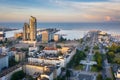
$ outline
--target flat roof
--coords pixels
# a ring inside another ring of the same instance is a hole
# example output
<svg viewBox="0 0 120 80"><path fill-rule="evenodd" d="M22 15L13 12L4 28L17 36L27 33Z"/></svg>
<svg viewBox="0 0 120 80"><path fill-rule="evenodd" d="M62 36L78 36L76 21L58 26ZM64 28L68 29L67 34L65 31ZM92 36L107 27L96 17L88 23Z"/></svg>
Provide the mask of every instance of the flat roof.
<svg viewBox="0 0 120 80"><path fill-rule="evenodd" d="M41 67L46 67L50 69L48 71L44 71L43 74L50 75L55 69L56 67L56 69L59 68L52 64L46 64L42 63L44 64L40 63L42 64L38 63L27 63L24 65L28 65Z"/></svg>

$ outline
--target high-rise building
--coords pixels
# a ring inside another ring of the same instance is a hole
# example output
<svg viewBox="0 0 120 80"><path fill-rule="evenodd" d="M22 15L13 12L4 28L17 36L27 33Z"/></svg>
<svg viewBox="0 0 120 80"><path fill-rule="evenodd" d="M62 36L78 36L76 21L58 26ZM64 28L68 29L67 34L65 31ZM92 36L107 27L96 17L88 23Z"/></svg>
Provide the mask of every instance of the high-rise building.
<svg viewBox="0 0 120 80"><path fill-rule="evenodd" d="M37 29L36 31L37 25L36 18L31 16L30 21L30 39L31 41L35 41L36 39Z"/></svg>
<svg viewBox="0 0 120 80"><path fill-rule="evenodd" d="M23 33L23 41L25 41L30 40L28 36L29 36L30 33L29 28L29 24L25 23L24 22Z"/></svg>
<svg viewBox="0 0 120 80"><path fill-rule="evenodd" d="M42 34L42 43L48 43L49 39L49 35L48 31L43 31Z"/></svg>
<svg viewBox="0 0 120 80"><path fill-rule="evenodd" d="M25 23L23 29L23 41L26 42L32 42L36 41L37 33L37 21L35 17L31 16L29 22L29 24Z"/></svg>

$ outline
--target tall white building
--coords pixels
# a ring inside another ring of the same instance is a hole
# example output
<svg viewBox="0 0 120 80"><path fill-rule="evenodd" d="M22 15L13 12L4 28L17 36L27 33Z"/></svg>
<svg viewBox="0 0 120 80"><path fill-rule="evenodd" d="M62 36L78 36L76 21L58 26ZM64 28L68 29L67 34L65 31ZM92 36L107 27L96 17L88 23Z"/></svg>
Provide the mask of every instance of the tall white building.
<svg viewBox="0 0 120 80"><path fill-rule="evenodd" d="M3 68L8 67L8 56L2 55L0 55L0 72Z"/></svg>

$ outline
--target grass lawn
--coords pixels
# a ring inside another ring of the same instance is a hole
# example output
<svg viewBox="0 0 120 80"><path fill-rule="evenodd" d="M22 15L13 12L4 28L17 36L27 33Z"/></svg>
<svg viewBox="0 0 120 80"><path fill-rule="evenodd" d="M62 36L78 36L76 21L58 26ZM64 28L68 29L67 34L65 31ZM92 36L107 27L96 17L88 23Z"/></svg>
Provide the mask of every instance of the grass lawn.
<svg viewBox="0 0 120 80"><path fill-rule="evenodd" d="M83 65L77 65L79 66L75 66L74 69L77 70L83 70Z"/></svg>
<svg viewBox="0 0 120 80"><path fill-rule="evenodd" d="M91 71L94 72L98 72L99 71L97 67L95 66L91 66Z"/></svg>
<svg viewBox="0 0 120 80"><path fill-rule="evenodd" d="M95 57L93 55L92 61L95 61Z"/></svg>

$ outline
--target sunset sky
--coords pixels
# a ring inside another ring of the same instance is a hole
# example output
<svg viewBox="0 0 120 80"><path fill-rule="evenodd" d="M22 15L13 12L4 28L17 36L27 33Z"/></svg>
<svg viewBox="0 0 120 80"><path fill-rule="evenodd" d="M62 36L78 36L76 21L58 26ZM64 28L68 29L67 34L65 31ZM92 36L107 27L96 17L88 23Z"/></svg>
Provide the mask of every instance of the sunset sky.
<svg viewBox="0 0 120 80"><path fill-rule="evenodd" d="M24 22L28 21L28 20L31 15L36 17L39 23L40 22L103 22L108 21L106 22L116 21L120 21L120 0L0 0L0 22Z"/></svg>

